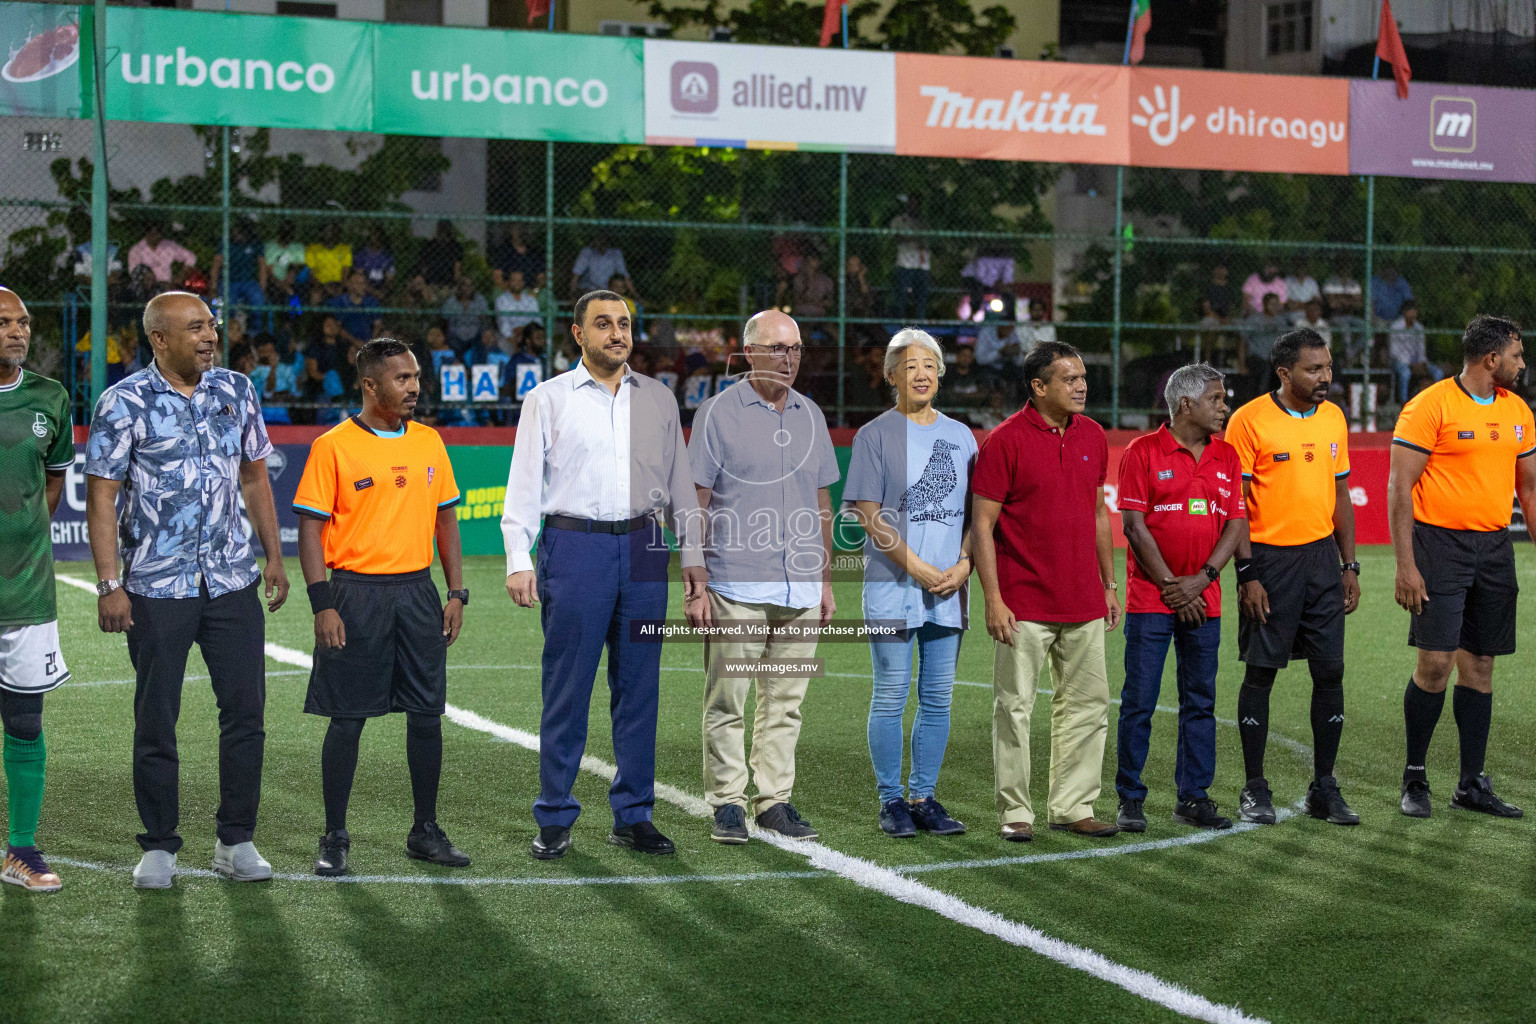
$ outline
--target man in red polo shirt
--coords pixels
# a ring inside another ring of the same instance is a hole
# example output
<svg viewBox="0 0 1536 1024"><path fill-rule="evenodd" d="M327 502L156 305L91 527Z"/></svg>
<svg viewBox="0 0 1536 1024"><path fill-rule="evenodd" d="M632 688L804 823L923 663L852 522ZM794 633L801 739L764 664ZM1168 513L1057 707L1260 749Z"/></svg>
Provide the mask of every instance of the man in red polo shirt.
<svg viewBox="0 0 1536 1024"><path fill-rule="evenodd" d="M992 431L982 445L973 477L973 552L984 592L988 633L995 639L993 745L997 806L1004 840L1032 840L1034 816L1030 799L1030 719L1041 668L1049 661L1053 680L1052 743L1048 808L1050 828L1093 837L1114 836L1118 826L1094 819L1093 804L1100 794L1109 700L1103 634L1117 625L1121 611L1115 593L1111 526L1104 496L1108 454L1104 429L1083 414L1087 394L1085 365L1076 349L1064 343L1041 342L1026 357L1021 374L1031 396L1023 408Z"/></svg>
<svg viewBox="0 0 1536 1024"><path fill-rule="evenodd" d="M1172 423L1133 441L1121 459L1119 505L1128 546L1125 673L1118 727L1116 788L1120 799L1117 823L1123 831L1145 832L1147 823L1142 806L1148 791L1141 778L1148 751L1151 727L1170 641L1175 645L1179 704L1174 822L1211 829L1230 829L1232 821L1219 815L1207 791L1214 777L1216 737L1214 709L1220 635L1221 570L1247 536L1246 511L1241 489L1241 465L1235 448L1212 435L1221 430L1227 414L1223 373L1203 363L1176 369L1164 388Z"/></svg>

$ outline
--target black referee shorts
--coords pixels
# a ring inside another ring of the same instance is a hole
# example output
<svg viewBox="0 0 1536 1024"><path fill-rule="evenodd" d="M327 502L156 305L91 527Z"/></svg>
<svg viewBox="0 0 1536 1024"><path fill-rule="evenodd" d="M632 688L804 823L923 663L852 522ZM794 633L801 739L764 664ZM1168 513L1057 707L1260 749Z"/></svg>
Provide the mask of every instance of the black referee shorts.
<svg viewBox="0 0 1536 1024"><path fill-rule="evenodd" d="M335 570L331 578L332 597L345 628L345 646L335 649L316 646L304 712L327 717L366 718L397 712L443 715L446 704L446 638L442 635L443 607L429 568L414 573L375 575Z"/></svg>
<svg viewBox="0 0 1536 1024"><path fill-rule="evenodd" d="M1425 651L1452 652L1461 649L1478 656L1501 656L1516 652L1516 607L1518 591L1512 537L1507 529L1488 531L1454 530L1414 521L1412 534L1415 562L1425 582L1428 598L1422 614L1410 616L1409 645Z"/></svg>
<svg viewBox="0 0 1536 1024"><path fill-rule="evenodd" d="M1240 661L1260 667L1282 669L1293 659L1323 662L1343 662L1345 609L1338 546L1332 536L1294 547L1252 543L1252 559L1259 581L1267 591L1270 611L1264 624L1240 613L1239 631Z"/></svg>

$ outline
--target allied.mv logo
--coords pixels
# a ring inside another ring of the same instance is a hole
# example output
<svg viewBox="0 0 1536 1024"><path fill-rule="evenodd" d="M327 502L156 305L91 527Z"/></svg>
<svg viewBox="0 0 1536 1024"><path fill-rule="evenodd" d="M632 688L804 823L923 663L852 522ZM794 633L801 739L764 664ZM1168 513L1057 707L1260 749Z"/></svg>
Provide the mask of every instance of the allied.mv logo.
<svg viewBox="0 0 1536 1024"><path fill-rule="evenodd" d="M713 113L718 107L718 69L712 62L677 61L673 64L671 70L671 102L674 110L681 113L704 114Z"/></svg>
<svg viewBox="0 0 1536 1024"><path fill-rule="evenodd" d="M1476 101L1469 98L1452 96L1437 96L1432 99L1430 110L1431 136L1430 143L1433 150L1443 152L1468 153L1476 150Z"/></svg>
<svg viewBox="0 0 1536 1024"><path fill-rule="evenodd" d="M1179 109L1179 86L1170 87L1170 95L1166 96L1161 85L1154 87L1155 104L1145 96L1138 96L1137 101L1144 113L1132 115L1132 124L1147 128L1152 141L1159 146L1168 146L1175 142L1181 133L1189 130L1195 122L1195 116L1191 114L1181 116Z"/></svg>

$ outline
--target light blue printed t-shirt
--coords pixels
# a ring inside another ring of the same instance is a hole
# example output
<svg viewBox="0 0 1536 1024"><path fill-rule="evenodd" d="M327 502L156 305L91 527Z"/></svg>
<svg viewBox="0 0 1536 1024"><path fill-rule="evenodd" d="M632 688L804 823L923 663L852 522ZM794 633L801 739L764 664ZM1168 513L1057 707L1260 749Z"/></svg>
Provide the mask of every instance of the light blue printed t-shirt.
<svg viewBox="0 0 1536 1024"><path fill-rule="evenodd" d="M941 413L931 426L918 425L893 408L859 429L854 439L843 497L844 504L859 501L880 501L882 515L890 521L917 556L941 570L956 564L961 553L971 472L978 448L970 428ZM908 628L917 628L926 623L963 628L968 624L965 603L968 587L944 599L928 592L865 539L864 616L870 620L904 620Z"/></svg>

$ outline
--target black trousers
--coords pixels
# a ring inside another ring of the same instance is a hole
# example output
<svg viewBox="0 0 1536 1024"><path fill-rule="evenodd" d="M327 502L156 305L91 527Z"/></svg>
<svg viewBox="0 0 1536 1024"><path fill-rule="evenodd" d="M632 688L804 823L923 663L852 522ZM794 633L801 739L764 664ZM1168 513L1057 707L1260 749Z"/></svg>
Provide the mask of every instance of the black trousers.
<svg viewBox="0 0 1536 1024"><path fill-rule="evenodd" d="M179 764L176 736L187 657L194 642L198 645L209 670L219 712L219 761L220 803L216 813L217 837L228 846L252 840L257 815L263 762L265 686L264 617L257 584L216 598L208 598L206 584L196 599L153 599L130 593L133 623L126 637L136 676L133 780L137 806L145 831L136 837L143 850L179 851Z"/></svg>

